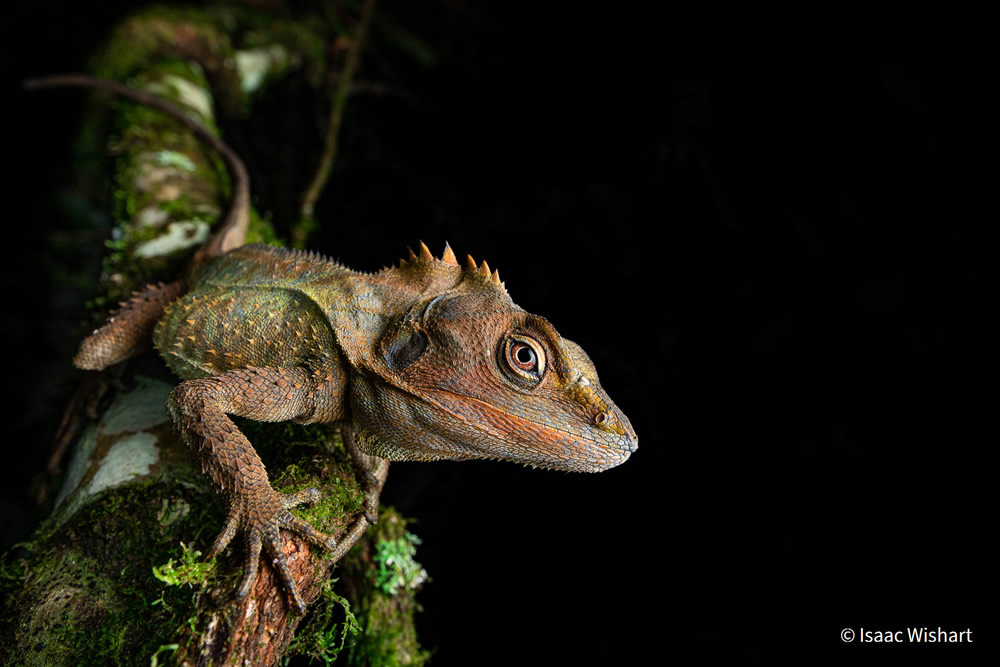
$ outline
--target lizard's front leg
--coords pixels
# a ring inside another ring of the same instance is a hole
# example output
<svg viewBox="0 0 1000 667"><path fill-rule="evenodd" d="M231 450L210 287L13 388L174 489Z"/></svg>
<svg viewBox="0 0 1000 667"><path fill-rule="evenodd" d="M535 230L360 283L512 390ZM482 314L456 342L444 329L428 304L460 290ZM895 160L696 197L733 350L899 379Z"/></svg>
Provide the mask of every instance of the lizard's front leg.
<svg viewBox="0 0 1000 667"><path fill-rule="evenodd" d="M312 489L296 494L280 494L271 487L264 465L251 444L227 415L235 415L262 421L284 421L289 420L320 421L321 413L334 411L343 387L336 382L334 372L311 371L303 367L275 369L249 367L182 383L172 392L168 400L168 410L183 440L200 459L203 471L210 479L214 488L227 499L229 508L223 529L209 551L209 557L222 551L237 533L243 532L246 550L243 580L235 594L238 599L247 594L256 579L262 547L267 550L295 608L304 613L306 605L289 570L280 533L281 527L295 531L310 541L327 549L334 549L336 544L332 538L291 514L288 510L298 504L318 499L318 492Z"/></svg>

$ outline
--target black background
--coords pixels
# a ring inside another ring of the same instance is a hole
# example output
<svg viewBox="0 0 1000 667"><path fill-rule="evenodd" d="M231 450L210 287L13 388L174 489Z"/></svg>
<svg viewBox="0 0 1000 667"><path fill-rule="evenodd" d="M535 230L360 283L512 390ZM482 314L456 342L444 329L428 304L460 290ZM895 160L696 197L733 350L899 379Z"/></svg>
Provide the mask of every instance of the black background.
<svg viewBox="0 0 1000 667"><path fill-rule="evenodd" d="M795 650L811 654L875 655L839 638L841 628L972 627L978 645L988 642L986 560L988 449L996 444L976 427L986 407L982 284L986 276L984 230L996 213L976 203L987 182L983 101L996 79L980 74L985 45L977 17L692 13L627 2L585 11L579 6L541 9L533 3L386 2L376 9L424 39L436 59L421 66L374 35L359 78L389 84L397 94L357 96L345 119L341 158L317 214L323 226L309 245L364 271L391 263L422 238L438 253L445 242L498 268L514 300L581 344L595 361L604 386L633 422L641 447L625 465L599 475L564 474L490 462L393 465L384 499L418 520L419 557L433 579L420 595L419 629L437 664L564 661L575 664L624 664L716 653L750 656ZM126 5L32 3L12 24L25 38L9 65L8 163L18 174L8 194L7 246L2 313L10 430L2 511L4 545L27 537L41 513L28 502L29 481L43 470L47 447L73 378L68 368L87 287L65 285L69 269L98 272L98 256L81 252L78 267L59 266L48 249L73 186L72 151L84 98L75 92L22 95L12 84L24 75L79 69ZM311 169L326 117L321 103L294 77L260 103L252 117L223 127L250 166L257 206L283 226ZM970 647L937 647L938 657L959 659Z"/></svg>

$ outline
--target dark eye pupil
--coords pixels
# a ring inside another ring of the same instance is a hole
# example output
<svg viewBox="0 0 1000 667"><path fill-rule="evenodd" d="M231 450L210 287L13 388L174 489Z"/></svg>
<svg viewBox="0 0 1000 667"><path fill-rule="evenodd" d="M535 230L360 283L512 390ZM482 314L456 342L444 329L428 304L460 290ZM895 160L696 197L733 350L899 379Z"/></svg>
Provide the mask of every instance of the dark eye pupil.
<svg viewBox="0 0 1000 667"><path fill-rule="evenodd" d="M507 339L506 350L502 353L504 357L504 367L508 370L512 371L522 380L536 384L541 381L545 368L545 353L543 348L532 343L512 337Z"/></svg>

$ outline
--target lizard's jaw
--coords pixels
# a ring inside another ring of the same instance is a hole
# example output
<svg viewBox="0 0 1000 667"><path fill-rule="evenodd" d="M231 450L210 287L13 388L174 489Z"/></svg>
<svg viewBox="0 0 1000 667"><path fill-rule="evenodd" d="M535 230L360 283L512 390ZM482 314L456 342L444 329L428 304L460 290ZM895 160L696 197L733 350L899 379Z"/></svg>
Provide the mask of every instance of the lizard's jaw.
<svg viewBox="0 0 1000 667"><path fill-rule="evenodd" d="M487 437L486 446L479 444L475 447L479 457L501 459L533 466L566 471L598 472L620 465L637 449L637 437L626 417L610 401L602 400L598 409L582 420L578 409L557 411L534 417L514 412L477 398L439 390L430 401L437 408L446 412L455 420Z"/></svg>
<svg viewBox="0 0 1000 667"><path fill-rule="evenodd" d="M359 373L353 377L350 408L359 444L364 452L392 460L453 460L484 459L505 460L531 466L565 471L598 472L622 464L637 448L637 439L626 417L606 397L600 404L604 412L587 413L564 391L557 391L533 403L521 400L507 406L439 387L418 391L402 389Z"/></svg>

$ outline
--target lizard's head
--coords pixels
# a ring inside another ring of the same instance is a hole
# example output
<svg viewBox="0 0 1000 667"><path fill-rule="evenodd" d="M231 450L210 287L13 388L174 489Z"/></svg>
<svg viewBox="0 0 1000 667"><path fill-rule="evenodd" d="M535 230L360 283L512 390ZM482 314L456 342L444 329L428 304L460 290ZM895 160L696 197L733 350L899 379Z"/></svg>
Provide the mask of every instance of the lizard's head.
<svg viewBox="0 0 1000 667"><path fill-rule="evenodd" d="M445 272L427 283L440 286L427 292L383 336L378 345L377 372L385 383L362 381L353 398L355 420L362 422L359 432L368 449L391 459L501 459L552 469L597 472L623 463L637 447L637 437L629 422L602 389L591 360L578 345L561 337L549 322L514 305L496 274L484 263L478 268L470 257L467 269L460 268L447 247L443 260L416 258L417 271Z"/></svg>

